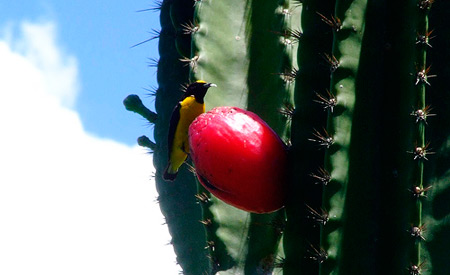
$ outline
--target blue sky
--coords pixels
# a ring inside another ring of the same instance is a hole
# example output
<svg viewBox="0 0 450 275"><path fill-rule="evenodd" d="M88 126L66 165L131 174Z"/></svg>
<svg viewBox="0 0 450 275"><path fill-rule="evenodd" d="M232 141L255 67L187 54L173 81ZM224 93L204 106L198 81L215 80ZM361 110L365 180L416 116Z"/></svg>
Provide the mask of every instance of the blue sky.
<svg viewBox="0 0 450 275"><path fill-rule="evenodd" d="M152 137L152 129L137 115L124 111L122 101L128 94L133 93L140 95L148 107L153 108L152 98L147 97L145 89L156 85L156 69L148 66L148 58L158 58L157 39L133 48L132 46L151 37L150 30L159 28L159 17L157 12L136 12L156 5L151 0L121 1L98 1L79 0L75 1L41 0L16 1L0 0L0 9L2 13L0 20L0 26L7 24L17 23L24 19L33 22L51 21L57 23L57 38L63 50L76 56L78 62L81 87L75 106L80 115L86 130L100 137L111 138L127 144L135 144L137 137L143 134Z"/></svg>
<svg viewBox="0 0 450 275"><path fill-rule="evenodd" d="M143 134L152 136L151 129L143 119L125 110L121 102L128 94L135 93L141 96L150 108L151 98L145 98L145 89L155 85L156 69L148 67L148 58L158 57L156 40L131 49L131 46L149 38L151 29L159 29L158 13L135 11L152 7L153 3L145 1L72 1L47 0L25 1L0 0L0 91L1 95L0 108L0 162L2 166L0 179L0 274L11 275L43 274L48 275L65 275L178 274L179 268L175 263L175 258L168 231L156 200L157 195L153 175L152 155L136 144L136 138Z"/></svg>

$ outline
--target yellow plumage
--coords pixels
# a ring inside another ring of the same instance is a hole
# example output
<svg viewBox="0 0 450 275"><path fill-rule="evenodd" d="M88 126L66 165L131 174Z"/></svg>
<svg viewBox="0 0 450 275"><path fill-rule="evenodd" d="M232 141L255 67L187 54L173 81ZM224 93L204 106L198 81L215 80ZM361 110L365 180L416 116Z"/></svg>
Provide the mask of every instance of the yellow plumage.
<svg viewBox="0 0 450 275"><path fill-rule="evenodd" d="M203 99L208 88L217 85L200 80L195 82L188 87L184 98L174 109L170 123L168 143L169 147L169 159L168 164L163 176L165 180L174 181L180 167L186 159L189 153L188 131L190 124L194 121L196 117L205 112L205 107Z"/></svg>
<svg viewBox="0 0 450 275"><path fill-rule="evenodd" d="M196 117L205 112L205 106L195 101L195 96L189 96L180 103L181 107L179 108L180 116L178 123L176 128L170 155L170 163L168 172L172 174L176 173L180 167L186 159L189 153L188 134L188 130L190 125Z"/></svg>

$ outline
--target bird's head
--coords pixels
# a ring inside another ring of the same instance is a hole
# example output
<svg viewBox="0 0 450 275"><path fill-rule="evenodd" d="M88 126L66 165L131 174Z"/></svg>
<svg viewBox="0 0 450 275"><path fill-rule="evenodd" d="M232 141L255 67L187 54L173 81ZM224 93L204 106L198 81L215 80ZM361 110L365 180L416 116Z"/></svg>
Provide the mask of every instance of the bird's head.
<svg viewBox="0 0 450 275"><path fill-rule="evenodd" d="M217 85L212 83L208 83L202 80L198 80L188 86L186 90L185 95L186 97L190 96L194 96L197 102L202 103L204 102L204 96L206 95L208 88L213 87L217 87Z"/></svg>

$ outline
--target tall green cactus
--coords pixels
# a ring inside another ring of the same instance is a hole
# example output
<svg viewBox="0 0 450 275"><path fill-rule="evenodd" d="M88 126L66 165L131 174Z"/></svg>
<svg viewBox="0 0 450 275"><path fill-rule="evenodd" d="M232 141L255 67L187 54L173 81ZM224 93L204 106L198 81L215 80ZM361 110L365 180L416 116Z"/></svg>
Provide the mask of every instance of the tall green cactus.
<svg viewBox="0 0 450 275"><path fill-rule="evenodd" d="M160 58L158 65L158 89L156 95L156 115L145 108L137 96L129 96L124 102L128 110L137 112L155 124L155 144L147 138L139 138L140 144L153 150L160 207L167 221L178 260L185 274L268 274L272 273L295 274L447 274L450 267L448 259L450 242L450 110L446 105L449 101L450 29L447 23L450 12L450 5L446 1L418 0L336 0L324 1L302 0L191 0L163 0L161 4ZM250 214L227 205L210 194L196 182L194 170L184 166L175 182L164 182L161 176L167 161L167 131L171 112L181 95L181 85L200 79L217 84L218 88L209 92L205 99L207 109L219 106L236 106L253 111L266 121L289 145L289 195L284 209L270 214Z"/></svg>

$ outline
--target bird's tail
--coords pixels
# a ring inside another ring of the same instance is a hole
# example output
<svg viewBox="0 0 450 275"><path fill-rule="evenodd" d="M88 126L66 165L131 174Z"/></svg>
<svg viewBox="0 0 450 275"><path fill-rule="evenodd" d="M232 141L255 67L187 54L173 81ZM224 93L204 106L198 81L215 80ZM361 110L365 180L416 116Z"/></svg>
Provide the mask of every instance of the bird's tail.
<svg viewBox="0 0 450 275"><path fill-rule="evenodd" d="M171 164L172 163L169 163L166 168L163 175L163 179L167 181L174 181L178 173L178 169L174 169Z"/></svg>

